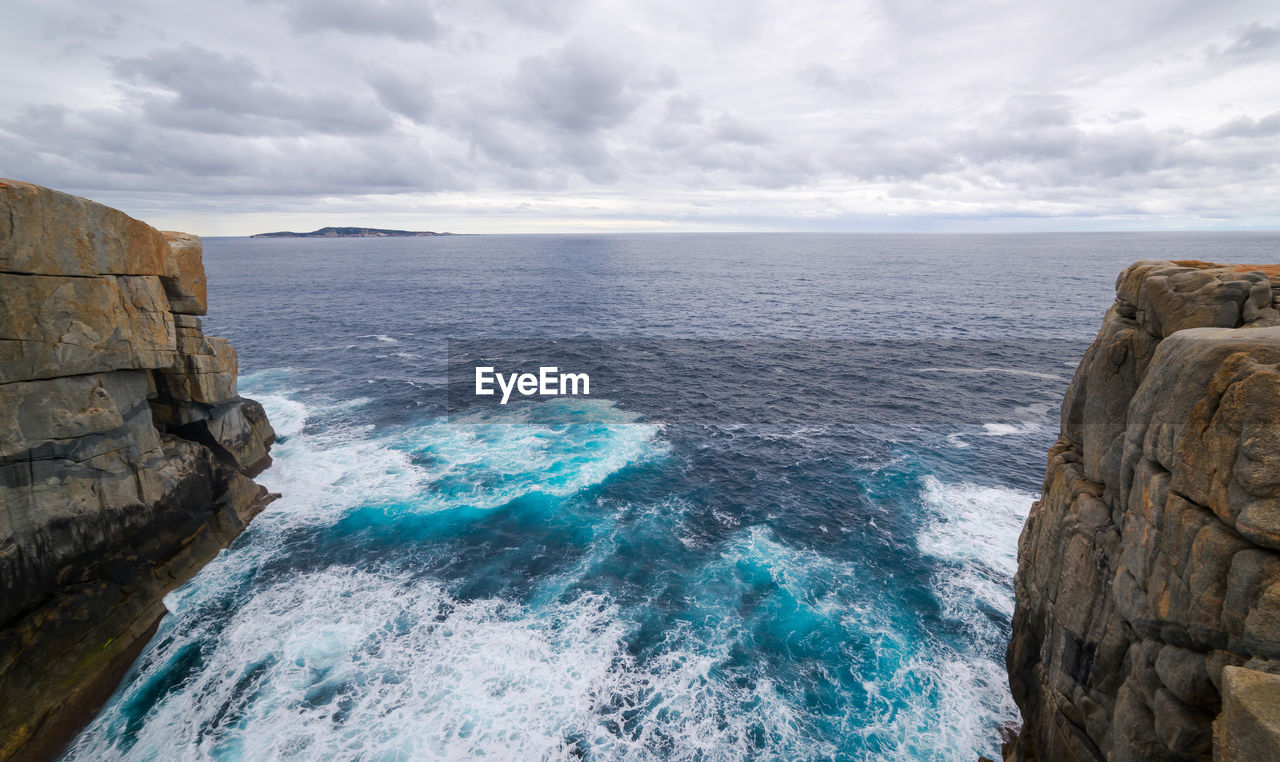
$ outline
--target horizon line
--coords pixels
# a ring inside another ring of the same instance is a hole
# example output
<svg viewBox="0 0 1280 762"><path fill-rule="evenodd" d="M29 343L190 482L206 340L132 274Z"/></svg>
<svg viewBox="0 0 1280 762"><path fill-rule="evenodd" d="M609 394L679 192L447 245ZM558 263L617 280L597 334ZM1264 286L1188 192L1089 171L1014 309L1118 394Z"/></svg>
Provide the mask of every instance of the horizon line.
<svg viewBox="0 0 1280 762"><path fill-rule="evenodd" d="M260 238L270 240L304 239L309 240L327 240L357 238L374 239L475 237L480 236L582 236L621 235L634 236L657 235L675 236L680 235L866 235L870 236L891 235L999 235L1018 236L1051 234L1055 235L1186 234L1280 234L1280 228L1207 228L1181 229L1119 229L1085 230L1054 229L1038 230L894 230L868 231L798 230L658 230L604 231L476 232L430 231L409 231L414 232L434 232L435 235L352 236L269 235L262 233L230 235L226 234L206 235L196 234L203 238ZM345 225L341 227L367 227L363 226Z"/></svg>

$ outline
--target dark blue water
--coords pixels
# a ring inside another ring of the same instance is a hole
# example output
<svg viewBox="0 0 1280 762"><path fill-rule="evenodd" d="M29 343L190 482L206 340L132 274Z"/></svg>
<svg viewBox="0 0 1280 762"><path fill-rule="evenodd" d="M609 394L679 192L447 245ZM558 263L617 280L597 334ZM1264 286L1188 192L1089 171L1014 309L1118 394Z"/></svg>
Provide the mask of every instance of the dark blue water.
<svg viewBox="0 0 1280 762"><path fill-rule="evenodd" d="M1000 728L1017 722L1004 671L1017 537L1056 431L1056 407L1081 348L1095 333L1121 267L1142 257L1274 262L1278 235L1124 235L971 236L734 235L295 240L208 239L204 255L211 293L206 332L229 337L240 352L242 393L263 401L281 438L262 482L283 494L228 551L167 600L171 613L112 700L68 754L73 759L643 759L970 759L997 752ZM537 342L604 338L665 353L707 339L738 354L689 373L579 399L525 401L504 410L500 424L485 409L446 417L447 339L494 339ZM824 376L822 400L798 391L753 417L726 391L744 374L770 368L782 378L806 378L842 361L843 375ZM695 383L697 415L653 407ZM856 354L869 344L897 352Z"/></svg>

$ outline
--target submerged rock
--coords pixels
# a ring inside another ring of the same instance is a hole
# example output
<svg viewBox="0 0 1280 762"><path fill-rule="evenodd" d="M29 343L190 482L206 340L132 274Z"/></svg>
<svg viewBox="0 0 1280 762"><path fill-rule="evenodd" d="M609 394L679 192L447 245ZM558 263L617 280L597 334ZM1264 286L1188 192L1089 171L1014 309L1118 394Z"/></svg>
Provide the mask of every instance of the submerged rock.
<svg viewBox="0 0 1280 762"><path fill-rule="evenodd" d="M106 206L38 186L0 179L0 697L0 760L52 758L110 694L166 612L160 599L228 545L273 497L251 479L269 465L274 433L260 405L236 394L236 353L224 339L204 336L198 315L206 312L206 291L199 238L187 234L163 233Z"/></svg>
<svg viewBox="0 0 1280 762"><path fill-rule="evenodd" d="M1064 396L1060 438L1050 451L1041 500L1032 506L1020 539L1013 632L1008 651L1009 682L1025 723L1005 758L1056 760L1174 760L1207 759L1280 759L1273 702L1280 671L1280 312L1280 267L1141 261L1127 268L1117 281L1117 297Z"/></svg>

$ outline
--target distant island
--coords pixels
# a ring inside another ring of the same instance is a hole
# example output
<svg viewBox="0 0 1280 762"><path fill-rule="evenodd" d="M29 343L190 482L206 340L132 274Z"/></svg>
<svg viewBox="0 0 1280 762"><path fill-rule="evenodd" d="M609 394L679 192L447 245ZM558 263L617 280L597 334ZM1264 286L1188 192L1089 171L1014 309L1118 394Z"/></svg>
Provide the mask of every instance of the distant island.
<svg viewBox="0 0 1280 762"><path fill-rule="evenodd" d="M425 231L413 231L356 227L325 227L314 231L301 233L285 231L254 234L250 238L303 238L326 237L409 237L432 236L447 236L455 234Z"/></svg>

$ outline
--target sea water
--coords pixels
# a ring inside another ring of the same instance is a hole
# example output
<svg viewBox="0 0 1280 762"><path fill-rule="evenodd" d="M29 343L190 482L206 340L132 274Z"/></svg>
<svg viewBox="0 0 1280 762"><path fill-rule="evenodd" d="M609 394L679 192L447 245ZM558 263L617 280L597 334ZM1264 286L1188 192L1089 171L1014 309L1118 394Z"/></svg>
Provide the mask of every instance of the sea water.
<svg viewBox="0 0 1280 762"><path fill-rule="evenodd" d="M683 759L971 759L997 753L1002 731L1019 723L1002 660L1011 625L1017 535L1039 487L1062 393L1111 299L1116 274L1131 261L1145 258L1274 261L1280 237L1261 234L1082 234L1078 235L741 235L487 236L393 239L206 239L210 334L227 336L239 351L242 394L262 401L278 434L273 465L258 480L281 495L230 548L164 601L170 613L108 704L68 751L67 759ZM658 358L705 340L722 350L678 378L639 374L610 393L595 381L589 397L515 400L501 413L450 408L448 340L543 343L610 340ZM789 379L823 376L824 395L782 391L767 409L728 394L744 373L771 371Z"/></svg>

